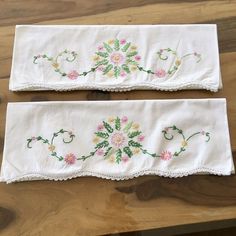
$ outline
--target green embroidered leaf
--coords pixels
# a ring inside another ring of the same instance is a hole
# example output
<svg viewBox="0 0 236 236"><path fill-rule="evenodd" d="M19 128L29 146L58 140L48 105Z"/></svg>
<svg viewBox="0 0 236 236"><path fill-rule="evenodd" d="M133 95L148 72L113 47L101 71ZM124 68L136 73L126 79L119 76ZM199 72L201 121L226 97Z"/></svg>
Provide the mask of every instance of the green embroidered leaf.
<svg viewBox="0 0 236 236"><path fill-rule="evenodd" d="M124 152L130 157L132 157L133 154L131 150L128 146L127 146L123 148Z"/></svg>
<svg viewBox="0 0 236 236"><path fill-rule="evenodd" d="M108 64L108 60L106 59L99 61L94 65L96 66L103 65L107 65Z"/></svg>
<svg viewBox="0 0 236 236"><path fill-rule="evenodd" d="M109 133L112 133L113 131L113 129L107 122L103 121L103 124L106 129Z"/></svg>
<svg viewBox="0 0 236 236"><path fill-rule="evenodd" d="M107 139L109 136L109 134L104 132L96 132L95 134L99 137Z"/></svg>
<svg viewBox="0 0 236 236"><path fill-rule="evenodd" d="M95 149L103 148L109 146L109 142L105 140L106 141L103 141L99 143L95 146Z"/></svg>
<svg viewBox="0 0 236 236"><path fill-rule="evenodd" d="M116 162L119 163L121 162L122 151L119 149L116 151Z"/></svg>
<svg viewBox="0 0 236 236"><path fill-rule="evenodd" d="M106 43L104 42L103 44L108 53L111 53L113 51L112 47L111 47Z"/></svg>
<svg viewBox="0 0 236 236"><path fill-rule="evenodd" d="M42 142L46 144L47 143L49 143L49 141L50 140L46 139Z"/></svg>
<svg viewBox="0 0 236 236"><path fill-rule="evenodd" d="M103 74L104 75L108 73L113 67L113 65L112 64L108 64L110 65L106 65L108 66L104 69Z"/></svg>
<svg viewBox="0 0 236 236"><path fill-rule="evenodd" d="M35 139L40 140L43 138L40 136L39 136Z"/></svg>
<svg viewBox="0 0 236 236"><path fill-rule="evenodd" d="M104 52L96 52L96 54L102 57L107 58L108 57L108 53Z"/></svg>
<svg viewBox="0 0 236 236"><path fill-rule="evenodd" d="M132 57L138 54L138 52L137 51L133 51L126 54L127 57Z"/></svg>
<svg viewBox="0 0 236 236"><path fill-rule="evenodd" d="M129 42L130 43L126 43L122 49L121 50L121 51L126 52L130 46L131 43Z"/></svg>
<svg viewBox="0 0 236 236"><path fill-rule="evenodd" d="M128 136L129 138L133 138L141 134L143 132L139 131L135 131L128 134Z"/></svg>
<svg viewBox="0 0 236 236"><path fill-rule="evenodd" d="M121 69L119 68L121 67L115 66L114 69L114 74L116 78L119 77Z"/></svg>
<svg viewBox="0 0 236 236"><path fill-rule="evenodd" d="M111 155L112 147L109 147L104 154L104 157L107 158Z"/></svg>
<svg viewBox="0 0 236 236"><path fill-rule="evenodd" d="M130 73L129 67L125 64L123 64L122 67L122 69L128 73Z"/></svg>
<svg viewBox="0 0 236 236"><path fill-rule="evenodd" d="M127 64L135 65L139 65L138 64L137 62L130 59L128 59L126 60Z"/></svg>
<svg viewBox="0 0 236 236"><path fill-rule="evenodd" d="M130 129L132 126L133 122L130 122L124 127L123 131L127 133Z"/></svg>
<svg viewBox="0 0 236 236"><path fill-rule="evenodd" d="M52 152L51 155L52 156L56 156L58 154L56 152Z"/></svg>
<svg viewBox="0 0 236 236"><path fill-rule="evenodd" d="M114 49L117 51L119 51L120 47L120 44L118 39L115 39L114 44Z"/></svg>
<svg viewBox="0 0 236 236"><path fill-rule="evenodd" d="M132 140L131 139L128 143L129 146L136 147L141 147L143 146L139 143Z"/></svg>
<svg viewBox="0 0 236 236"><path fill-rule="evenodd" d="M115 120L115 126L116 130L120 130L121 126L120 118L118 116Z"/></svg>

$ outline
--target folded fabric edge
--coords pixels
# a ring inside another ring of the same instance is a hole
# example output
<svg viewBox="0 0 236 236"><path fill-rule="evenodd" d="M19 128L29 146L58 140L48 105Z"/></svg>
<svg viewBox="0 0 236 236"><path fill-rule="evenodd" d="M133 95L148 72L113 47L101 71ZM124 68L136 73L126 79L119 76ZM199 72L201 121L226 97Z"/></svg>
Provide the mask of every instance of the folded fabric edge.
<svg viewBox="0 0 236 236"><path fill-rule="evenodd" d="M86 171L80 171L72 174L64 175L58 176L60 175L33 173L31 173L23 175L9 179L5 179L2 175L0 178L0 182L4 182L9 183L24 181L37 180L47 180L62 181L71 179L79 177L94 177L111 180L116 181L126 180L135 178L146 175L152 175L156 176L172 178L176 178L185 177L191 175L197 175L206 174L220 176L228 176L234 173L233 171L222 171L203 167L191 170L182 172L175 172L177 173L157 170L144 170L130 175L120 176L115 176L104 174Z"/></svg>
<svg viewBox="0 0 236 236"><path fill-rule="evenodd" d="M57 25L30 25L20 24L15 26L15 29L23 27L32 28L56 28L60 27L71 28L71 27L78 28L78 27L85 28L91 28L96 27L100 28L107 27L117 27L130 28L134 28L138 26L141 27L145 28L146 27L183 27L200 27L198 26L205 27L213 27L217 28L217 24L213 24L215 23L211 24L140 24L128 25L120 24L116 25L110 24L100 25L96 24L88 25L65 25L61 24Z"/></svg>
<svg viewBox="0 0 236 236"><path fill-rule="evenodd" d="M30 91L34 90L39 91L49 90L62 91L83 90L98 90L105 91L118 92L135 90L139 89L142 90L173 91L184 90L184 89L188 90L192 89L195 90L200 89L204 89L213 92L217 92L219 88L220 89L223 87L219 84L218 86L207 85L201 84L188 84L190 83L169 87L154 85L141 84L133 86L113 86L95 85L97 84L91 85L70 85L62 84L64 85L59 85L53 84L55 85L36 84L17 86L15 86L10 83L9 86L9 90L12 91Z"/></svg>

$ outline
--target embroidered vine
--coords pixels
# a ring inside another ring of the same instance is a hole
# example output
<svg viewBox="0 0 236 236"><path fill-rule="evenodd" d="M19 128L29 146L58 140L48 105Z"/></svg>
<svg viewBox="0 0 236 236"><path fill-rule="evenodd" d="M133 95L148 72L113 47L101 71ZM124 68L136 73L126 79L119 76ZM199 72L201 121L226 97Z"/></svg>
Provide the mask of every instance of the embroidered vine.
<svg viewBox="0 0 236 236"><path fill-rule="evenodd" d="M146 69L140 65L141 59L142 59L138 52L138 47L125 39L120 39L116 38L107 41L98 46L97 50L93 57L94 64L88 71L79 72L76 68L68 72L64 71L60 62L59 63L59 59L63 59L67 62L71 62L75 61L78 55L75 51L64 50L54 57L49 56L46 54L41 54L34 56L33 61L34 64L38 64L38 59L44 59L48 61L54 69L55 72L59 73L62 77L66 77L71 80L76 80L77 78L87 76L88 74L96 72L108 77L109 78L114 78L125 77L130 74L134 72L143 72L148 74L153 75L157 78L168 78L174 75L176 71L178 71L184 60L190 57L195 57L198 64L201 60L201 54L196 52L188 53L182 56L178 55L177 51L169 48L160 49L157 53L157 65L159 65L159 60L164 62L168 60L172 56L171 60L173 60L172 64L170 65L169 69L159 67L154 70L150 69Z"/></svg>
<svg viewBox="0 0 236 236"><path fill-rule="evenodd" d="M165 150L159 153L153 153L147 150L143 145L145 137L140 129L140 125L134 121L130 121L127 116L123 117L110 117L98 124L97 129L94 133L93 142L95 145L88 155L79 156L72 153L67 154L64 156L57 153L54 143L54 139L60 135L67 134L67 139L63 138L63 142L67 144L72 142L75 136L71 131L64 130L62 129L55 133L53 133L51 140L46 139L41 136L34 136L28 139L27 140L27 147L32 149L32 143L36 141L40 141L48 146L51 156L56 157L60 161L64 160L68 164L73 164L77 161L84 161L91 157L98 156L102 157L106 160L119 164L121 162L128 162L135 155L142 154L163 160L169 160L180 155L187 150L187 147L190 140L199 135L206 137L206 142L209 142L210 138L209 132L201 131L196 132L187 137L184 133L183 130L174 125L165 128L162 132L164 139L168 141L173 140L176 134L180 135L181 141L179 148L175 151Z"/></svg>
<svg viewBox="0 0 236 236"><path fill-rule="evenodd" d="M54 145L55 138L59 136L59 135L63 135L66 134L67 136L67 138L63 137L62 141L64 142L62 143L68 144L72 142L75 136L71 131L61 129L57 132L53 133L51 139L47 139L42 137L43 136L32 136L31 138L27 139L27 147L31 149L33 143L39 141L47 145L51 156L56 158L60 161L64 161L63 160L68 164L74 164L76 160L76 156L75 155L71 153L67 154L64 156L60 155L57 153L55 143Z"/></svg>

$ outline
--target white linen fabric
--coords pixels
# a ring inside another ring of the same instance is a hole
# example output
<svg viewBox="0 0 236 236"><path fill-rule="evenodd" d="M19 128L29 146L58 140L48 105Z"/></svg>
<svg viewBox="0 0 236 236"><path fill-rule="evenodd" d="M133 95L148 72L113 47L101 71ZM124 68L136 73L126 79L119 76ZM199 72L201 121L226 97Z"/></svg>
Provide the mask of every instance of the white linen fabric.
<svg viewBox="0 0 236 236"><path fill-rule="evenodd" d="M127 179L142 175L156 175L168 177L180 177L195 174L229 175L234 172L234 168L231 151L226 111L226 99L190 99L188 100L147 100L135 101L55 102L17 103L8 103L4 152L1 171L1 181L9 182L41 179L58 180L64 180L81 176L95 176L115 180Z"/></svg>
<svg viewBox="0 0 236 236"><path fill-rule="evenodd" d="M26 26L16 26L14 49L9 89L14 91L23 90L60 90L93 89L120 91L136 89L176 90L185 89L204 89L215 91L222 87L220 72L217 33L216 25L132 25L128 26L114 25L107 25L97 26L93 25L75 26Z"/></svg>

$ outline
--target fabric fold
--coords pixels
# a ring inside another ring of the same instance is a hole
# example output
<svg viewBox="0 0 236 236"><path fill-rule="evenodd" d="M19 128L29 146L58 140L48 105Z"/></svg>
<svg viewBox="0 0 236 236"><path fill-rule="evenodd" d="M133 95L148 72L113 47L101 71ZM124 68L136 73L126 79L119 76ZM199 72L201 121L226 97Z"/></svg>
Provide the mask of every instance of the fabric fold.
<svg viewBox="0 0 236 236"><path fill-rule="evenodd" d="M145 100L135 101L55 102L17 103L8 103L4 151L1 172L1 181L8 182L42 179L57 180L64 180L81 176L93 176L115 180L122 180L144 175L158 175L168 177L180 177L195 174L229 175L234 172L234 168L231 151L226 109L226 99L187 99L183 100Z"/></svg>

